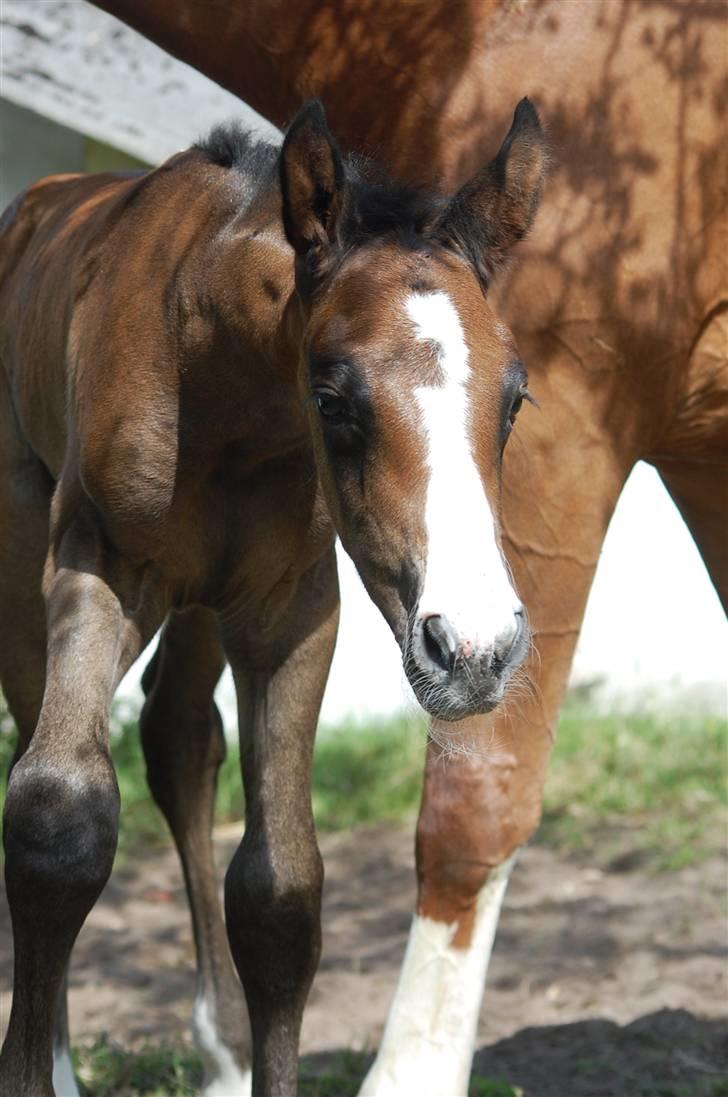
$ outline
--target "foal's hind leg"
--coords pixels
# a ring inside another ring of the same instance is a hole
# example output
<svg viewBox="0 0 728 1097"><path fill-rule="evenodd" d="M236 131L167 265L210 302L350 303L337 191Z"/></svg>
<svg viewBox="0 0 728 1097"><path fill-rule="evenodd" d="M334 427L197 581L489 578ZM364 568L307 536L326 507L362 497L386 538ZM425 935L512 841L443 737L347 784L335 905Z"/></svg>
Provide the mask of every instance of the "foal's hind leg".
<svg viewBox="0 0 728 1097"><path fill-rule="evenodd" d="M164 606L147 571L128 568L105 539L88 501L78 492L62 508L63 488L55 494L55 529L45 577L48 630L46 685L39 719L30 744L13 769L8 786L4 818L5 872L15 946L14 995L9 1025L0 1060L0 1094L4 1097L52 1097L53 1019L71 950L79 929L110 874L116 843L120 799L108 748L108 710L117 683L159 622Z"/></svg>
<svg viewBox="0 0 728 1097"><path fill-rule="evenodd" d="M228 870L225 885L226 922L233 956L245 988L253 1034L253 1093L258 1097L290 1097L297 1092L297 1052L302 1014L320 954L320 913L322 870L313 824L310 789L313 741L321 701L335 641L338 613L338 592L333 551L300 581L298 592L273 636L256 644L226 634L226 650L233 666L238 693L242 766L246 797L246 831Z"/></svg>
<svg viewBox="0 0 728 1097"><path fill-rule="evenodd" d="M0 621L3 627L0 642L0 683L18 730L17 757L26 749L36 725L40 710L45 682L46 634L45 611L41 588L43 568L47 551L50 502L54 484L45 468L21 436L3 370L0 366L0 557Z"/></svg>
<svg viewBox="0 0 728 1097"><path fill-rule="evenodd" d="M211 835L217 772L226 752L220 717L213 700L213 691L225 664L216 617L209 611L199 607L170 615L156 653L145 674L142 683L147 696L140 722L150 788L169 825L181 859L189 900L197 955L198 983L194 1019L195 1035L206 1064L206 1097L245 1097L251 1089L250 1065L251 1047L248 1017L241 986L232 964L218 894Z"/></svg>

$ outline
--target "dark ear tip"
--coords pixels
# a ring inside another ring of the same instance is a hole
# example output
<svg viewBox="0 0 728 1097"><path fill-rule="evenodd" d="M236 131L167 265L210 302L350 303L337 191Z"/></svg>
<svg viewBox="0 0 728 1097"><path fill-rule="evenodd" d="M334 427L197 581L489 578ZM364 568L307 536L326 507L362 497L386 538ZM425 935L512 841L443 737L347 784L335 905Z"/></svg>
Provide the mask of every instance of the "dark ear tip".
<svg viewBox="0 0 728 1097"><path fill-rule="evenodd" d="M541 133L542 129L538 113L536 109L528 97L523 97L517 105L514 114L512 126L513 130L532 129L537 132Z"/></svg>
<svg viewBox="0 0 728 1097"><path fill-rule="evenodd" d="M317 129L327 131L327 124L325 111L322 103L317 97L308 101L301 106L288 127L288 132L296 130L305 125L312 125Z"/></svg>

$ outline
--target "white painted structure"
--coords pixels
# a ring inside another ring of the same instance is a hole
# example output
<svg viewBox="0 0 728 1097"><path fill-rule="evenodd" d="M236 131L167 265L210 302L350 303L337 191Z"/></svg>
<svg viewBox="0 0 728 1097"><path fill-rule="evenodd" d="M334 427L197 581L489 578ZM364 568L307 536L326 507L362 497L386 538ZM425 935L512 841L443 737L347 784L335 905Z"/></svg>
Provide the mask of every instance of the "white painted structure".
<svg viewBox="0 0 728 1097"><path fill-rule="evenodd" d="M212 125L236 116L257 130L272 131L271 125L243 102L107 14L83 0L2 0L0 7L0 97L60 125L110 145L149 164L157 164L205 134Z"/></svg>

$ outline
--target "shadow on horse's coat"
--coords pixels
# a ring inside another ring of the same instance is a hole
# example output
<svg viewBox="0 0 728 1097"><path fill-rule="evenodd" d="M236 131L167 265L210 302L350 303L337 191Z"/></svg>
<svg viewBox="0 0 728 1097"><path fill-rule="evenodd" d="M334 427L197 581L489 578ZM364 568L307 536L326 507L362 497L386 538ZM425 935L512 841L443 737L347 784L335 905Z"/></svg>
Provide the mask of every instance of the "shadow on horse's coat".
<svg viewBox="0 0 728 1097"><path fill-rule="evenodd" d="M295 1093L300 1018L320 951L321 868L310 807L311 753L316 722L335 639L339 601L332 543L338 533L400 645L406 672L424 707L444 723L490 711L499 703L528 650L528 625L501 553L498 511L501 458L527 386L513 338L490 308L487 291L493 274L533 220L546 164L544 142L536 111L523 99L498 156L451 199L392 184L366 162L341 157L316 101L301 109L279 149L224 130L148 174L51 177L30 188L0 222L1 471L0 608L14 642L0 651L0 679L21 734L5 808L6 875L16 955L13 1007L0 1063L1 1094L50 1095L54 1037L64 1069L65 973L75 937L109 875L116 845L119 795L108 747L108 711L119 679L166 618L161 644L145 673L141 729L150 786L179 847L189 894L200 972L194 1027L208 1067L208 1093L245 1092L264 1094ZM239 984L232 971L214 883L209 835L216 773L225 749L212 695L226 658L231 662L238 698L247 830L225 877L226 933L249 1007L252 1046ZM476 980L506 876L492 876L493 902L442 927L425 904L421 946L438 934L438 948L465 980ZM454 1030L476 1018L455 1013L444 1020Z"/></svg>

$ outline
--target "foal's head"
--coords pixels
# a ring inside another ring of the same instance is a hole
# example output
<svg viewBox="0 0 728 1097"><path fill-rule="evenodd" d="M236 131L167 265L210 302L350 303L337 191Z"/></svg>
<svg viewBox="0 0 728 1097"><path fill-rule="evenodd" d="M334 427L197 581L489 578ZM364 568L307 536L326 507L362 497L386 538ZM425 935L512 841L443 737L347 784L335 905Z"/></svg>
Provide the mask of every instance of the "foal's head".
<svg viewBox="0 0 728 1097"><path fill-rule="evenodd" d="M389 623L402 650L406 673L422 706L437 717L455 719L493 709L525 655L529 641L526 617L501 552L498 509L502 454L526 391L526 374L509 331L499 322L488 303L487 286L510 247L527 233L537 205L545 161L544 140L535 109L523 99L497 157L452 199L434 198L372 178L369 169L343 159L327 129L321 105L313 102L300 112L286 135L280 161L285 231L296 254L296 283L303 322L301 386L306 397L319 473L335 526L369 593Z"/></svg>

